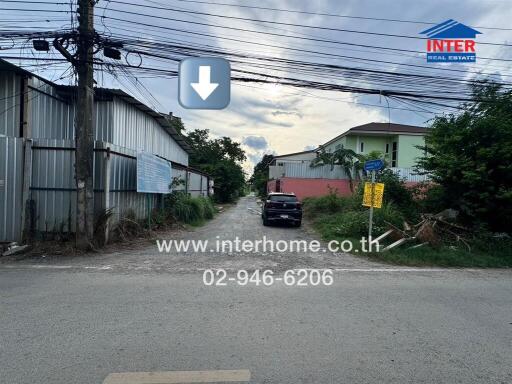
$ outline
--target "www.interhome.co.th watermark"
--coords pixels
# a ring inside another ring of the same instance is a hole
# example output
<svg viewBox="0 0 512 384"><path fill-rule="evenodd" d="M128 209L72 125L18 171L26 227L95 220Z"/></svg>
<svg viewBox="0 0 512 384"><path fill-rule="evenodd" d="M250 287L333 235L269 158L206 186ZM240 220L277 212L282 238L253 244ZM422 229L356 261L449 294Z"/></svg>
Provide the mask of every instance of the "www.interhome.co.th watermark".
<svg viewBox="0 0 512 384"><path fill-rule="evenodd" d="M222 239L218 235L215 240L211 241L207 239L202 240L190 239L180 239L156 240L157 246L160 253L184 253L188 252L199 253L259 253L276 252L280 253L297 252L309 253L332 252L342 252L346 253L355 252L367 253L372 252L378 252L380 248L377 240L362 237L359 241L345 240L342 241L334 240L328 242L327 247L323 247L318 240L280 240L268 239L265 235L260 239L253 240L236 238L232 239Z"/></svg>

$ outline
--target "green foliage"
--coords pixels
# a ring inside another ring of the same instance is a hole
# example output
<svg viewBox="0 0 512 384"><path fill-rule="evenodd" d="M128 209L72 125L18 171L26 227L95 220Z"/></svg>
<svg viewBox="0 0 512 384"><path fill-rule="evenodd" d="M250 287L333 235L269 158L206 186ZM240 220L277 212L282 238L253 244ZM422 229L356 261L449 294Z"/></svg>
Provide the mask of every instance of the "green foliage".
<svg viewBox="0 0 512 384"><path fill-rule="evenodd" d="M200 196L201 197L192 197L183 192L174 192L168 196L165 201L165 211L177 221L190 224L196 224L208 219L213 218L215 211L212 201L208 198Z"/></svg>
<svg viewBox="0 0 512 384"><path fill-rule="evenodd" d="M385 169L378 172L376 176L376 181L385 184L384 191L384 203L393 204L407 219L415 221L419 218L418 205L414 198L414 190L408 187L405 183L405 179L400 177L389 169Z"/></svg>
<svg viewBox="0 0 512 384"><path fill-rule="evenodd" d="M341 216L341 224L339 232L340 235L349 236L366 236L368 232L369 222L369 210L367 209L363 211L349 211L345 214ZM391 204L384 204L382 208L374 210L374 217L373 228L376 233L383 233L388 227L386 223L387 222L391 223L396 226L400 226L402 223L403 217L399 211Z"/></svg>
<svg viewBox="0 0 512 384"><path fill-rule="evenodd" d="M214 183L214 198L220 202L231 202L238 198L243 192L245 185L245 175L240 163L246 160L246 155L239 143L233 141L228 137L223 137L219 139L211 139L209 136L209 130L193 130L187 137L194 151L189 160L191 166L203 171L212 176Z"/></svg>
<svg viewBox="0 0 512 384"><path fill-rule="evenodd" d="M484 82L474 87L473 98L478 101L464 105L464 111L458 115L440 116L435 119L426 138L426 145L422 148L426 154L417 163L418 169L423 169L441 189L436 191L438 200L448 206L460 211L462 220L469 224L488 226L491 230L512 232L509 224L512 214L512 91L503 91L498 84Z"/></svg>
<svg viewBox="0 0 512 384"><path fill-rule="evenodd" d="M355 167L358 172L360 172L366 176L367 172L364 169L364 165L366 161L375 160L379 159L384 161L385 167L389 167L389 160L388 162L389 155L386 154L381 151L375 150L373 151L372 151L367 154L358 154L358 159L359 161L355 163Z"/></svg>
<svg viewBox="0 0 512 384"><path fill-rule="evenodd" d="M414 249L400 248L383 253L376 253L369 255L372 259L396 265L419 266L463 267L470 268L495 268L512 267L512 254L510 250L512 246L512 241L508 239L497 240L493 238L492 247L488 245L482 248L476 247L470 252L461 248L443 247L436 249L429 247L422 247Z"/></svg>
<svg viewBox="0 0 512 384"><path fill-rule="evenodd" d="M232 141L230 137L224 137L217 139L211 139L209 135L209 130L205 129L196 129L188 134L187 138L194 150L194 152L190 157L190 162L193 166L203 164L214 164L219 161L226 160L230 160L234 162L242 162L246 160L246 156L244 151L241 147L240 143Z"/></svg>
<svg viewBox="0 0 512 384"><path fill-rule="evenodd" d="M348 178L351 192L355 191L354 190L353 181L354 178L353 173L354 168L358 168L355 166L361 162L360 155L356 154L356 152L350 149L342 148L337 149L333 152L326 152L323 148L317 153L317 157L311 163L311 167L314 167L326 165L330 165L332 171L335 165L340 166L344 171ZM356 178L358 177L358 173L356 171Z"/></svg>
<svg viewBox="0 0 512 384"><path fill-rule="evenodd" d="M445 201L445 195L443 187L439 185L426 182L417 184L413 189L413 194L416 198L415 200L418 205L418 211L421 212L432 213L436 213L450 207L449 203Z"/></svg>
<svg viewBox="0 0 512 384"><path fill-rule="evenodd" d="M181 118L174 116L168 116L167 119L172 127L179 133L182 134L184 133L185 127L183 123Z"/></svg>
<svg viewBox="0 0 512 384"><path fill-rule="evenodd" d="M358 194L347 196L340 196L335 193L337 192L332 189L328 195L319 197L310 197L303 200L305 215L313 221L315 227L322 235L325 239L356 237L367 236L369 223L369 210L362 206L362 196ZM404 218L404 216L394 203L389 202L383 204L382 208L374 210L374 228L376 233L386 230L386 221L394 225L401 226Z"/></svg>
<svg viewBox="0 0 512 384"><path fill-rule="evenodd" d="M329 194L321 197L308 197L303 200L303 205L305 214L311 217L322 214L328 214L339 213L344 210L355 209L360 209L360 205L361 201L355 196L339 196L336 189L330 189Z"/></svg>
<svg viewBox="0 0 512 384"><path fill-rule="evenodd" d="M266 154L258 164L254 167L253 174L249 180L249 181L255 189L258 196L263 197L266 195L267 189L267 183L269 179L269 166L273 159L273 155Z"/></svg>

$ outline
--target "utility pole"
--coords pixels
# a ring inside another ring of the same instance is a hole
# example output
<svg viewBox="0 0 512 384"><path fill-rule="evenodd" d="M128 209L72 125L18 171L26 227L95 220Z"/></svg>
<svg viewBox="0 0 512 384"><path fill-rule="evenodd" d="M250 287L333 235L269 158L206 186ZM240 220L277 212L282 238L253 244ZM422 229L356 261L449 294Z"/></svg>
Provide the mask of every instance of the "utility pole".
<svg viewBox="0 0 512 384"><path fill-rule="evenodd" d="M75 170L77 191L76 246L81 249L88 249L92 246L94 213L93 178L94 140L93 123L94 101L93 59L94 53L93 49L94 43L94 8L95 0L78 0L78 9L79 21L77 45L77 60L75 65L78 76L78 87L75 132L76 147Z"/></svg>

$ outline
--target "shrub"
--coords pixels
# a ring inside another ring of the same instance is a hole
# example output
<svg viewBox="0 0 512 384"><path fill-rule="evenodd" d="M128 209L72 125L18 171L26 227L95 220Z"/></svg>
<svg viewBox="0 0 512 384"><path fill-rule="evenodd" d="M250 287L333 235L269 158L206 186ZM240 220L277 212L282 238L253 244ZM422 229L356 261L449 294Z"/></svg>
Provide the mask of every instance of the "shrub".
<svg viewBox="0 0 512 384"><path fill-rule="evenodd" d="M384 197L384 202L391 203L408 219L415 220L418 218L418 205L414 199L414 190L410 188L405 184L405 180L393 172L389 169L386 169L378 173L377 181L385 184Z"/></svg>
<svg viewBox="0 0 512 384"><path fill-rule="evenodd" d="M192 197L183 192L173 192L166 200L165 210L176 220L185 223L197 223L203 220L213 218L215 211L212 201L208 198L200 196L201 197Z"/></svg>
<svg viewBox="0 0 512 384"><path fill-rule="evenodd" d="M442 115L435 118L425 138L425 145L420 148L426 152L417 160L417 167L430 176L431 180L443 188L438 190L446 205L460 212L459 218L464 224L476 228L484 225L493 231L506 231L512 234L512 228L509 224L512 216L512 91L498 83L486 82L478 82L473 85L473 101L461 106L461 112L455 115Z"/></svg>
<svg viewBox="0 0 512 384"><path fill-rule="evenodd" d="M331 189L328 195L317 197L309 197L304 199L303 202L305 213L310 216L321 214L327 214L338 213L347 210L360 209L360 203L356 195L346 196L339 196L336 190Z"/></svg>
<svg viewBox="0 0 512 384"><path fill-rule="evenodd" d="M202 205L203 219L211 219L213 218L215 213L215 209L211 199L206 197L200 197L196 198L201 202Z"/></svg>
<svg viewBox="0 0 512 384"><path fill-rule="evenodd" d="M303 202L305 210L309 213L335 213L341 211L343 205L342 198L332 192L328 194L329 195L313 198L305 198Z"/></svg>
<svg viewBox="0 0 512 384"><path fill-rule="evenodd" d="M367 234L368 230L369 217L368 212L362 211L348 211L338 215L336 215L335 224L338 224L335 228L336 233L341 236L354 237L358 237Z"/></svg>

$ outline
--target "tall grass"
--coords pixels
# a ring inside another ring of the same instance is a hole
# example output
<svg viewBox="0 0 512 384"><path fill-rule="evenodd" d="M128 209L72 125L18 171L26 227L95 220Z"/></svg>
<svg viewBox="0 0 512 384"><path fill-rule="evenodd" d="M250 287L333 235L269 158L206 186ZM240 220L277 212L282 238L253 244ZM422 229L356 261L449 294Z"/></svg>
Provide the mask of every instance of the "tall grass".
<svg viewBox="0 0 512 384"><path fill-rule="evenodd" d="M212 201L208 198L200 196L201 197L192 197L184 193L176 193L169 197L166 208L177 221L189 224L198 224L205 220L212 219L214 215L215 211Z"/></svg>
<svg viewBox="0 0 512 384"><path fill-rule="evenodd" d="M427 245L419 248L410 249L411 243L387 252L365 253L366 256L376 260L393 264L415 266L466 267L480 267L484 268L493 267L512 267L512 239L508 237L499 238L491 234L480 233L473 239L471 252L451 246L445 246L434 248ZM305 216L312 222L313 226L325 240L332 240L343 241L348 239L356 242L368 233L369 215L369 209L362 206L362 197L360 193L345 197L331 193L325 196L303 199ZM393 202L388 201L383 203L382 208L374 210L374 219L373 232L374 236L381 234L389 228L388 223L401 228L405 219L412 217L409 211L410 205L401 206Z"/></svg>

